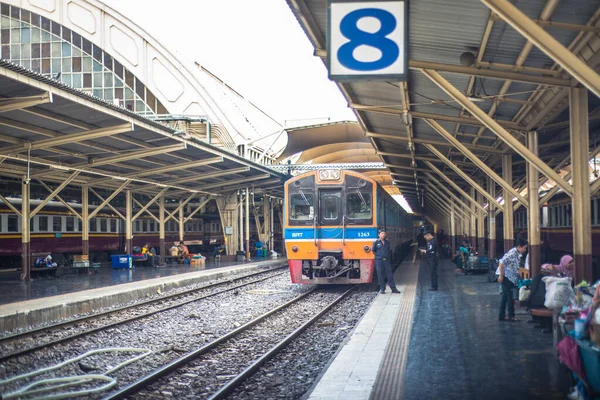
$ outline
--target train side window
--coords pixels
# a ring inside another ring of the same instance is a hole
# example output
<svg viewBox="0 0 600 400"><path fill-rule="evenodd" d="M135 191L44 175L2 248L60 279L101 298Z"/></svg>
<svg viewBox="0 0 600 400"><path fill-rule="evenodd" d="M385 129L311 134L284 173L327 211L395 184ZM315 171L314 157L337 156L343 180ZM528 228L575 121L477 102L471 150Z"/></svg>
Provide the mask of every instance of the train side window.
<svg viewBox="0 0 600 400"><path fill-rule="evenodd" d="M108 221L104 218L103 218L101 219L100 220L100 231L103 232L107 232L108 227L107 222Z"/></svg>
<svg viewBox="0 0 600 400"><path fill-rule="evenodd" d="M2 214L0 214L0 232L3 232L4 229L3 224L3 220L4 218Z"/></svg>
<svg viewBox="0 0 600 400"><path fill-rule="evenodd" d="M53 216L53 232L61 232L62 230L62 217Z"/></svg>
<svg viewBox="0 0 600 400"><path fill-rule="evenodd" d="M66 217L66 231L69 232L73 232L75 228L75 224L74 217Z"/></svg>
<svg viewBox="0 0 600 400"><path fill-rule="evenodd" d="M7 232L18 232L19 230L19 217L16 215L8 215L7 218Z"/></svg>
<svg viewBox="0 0 600 400"><path fill-rule="evenodd" d="M591 214L591 225L595 225L596 221L595 220L596 211L595 209L596 199L592 199L591 202L591 208L590 206Z"/></svg>
<svg viewBox="0 0 600 400"><path fill-rule="evenodd" d="M78 226L78 232L82 232L83 228L82 230L82 220L78 218L77 220Z"/></svg>
<svg viewBox="0 0 600 400"><path fill-rule="evenodd" d="M46 216L39 216L38 221L38 231L43 232L47 232L48 230L48 217Z"/></svg>
<svg viewBox="0 0 600 400"><path fill-rule="evenodd" d="M155 221L151 221L153 220L149 221L149 232L155 232Z"/></svg>
<svg viewBox="0 0 600 400"><path fill-rule="evenodd" d="M148 230L147 222L148 221L144 220L142 222L142 232L147 232Z"/></svg>
<svg viewBox="0 0 600 400"><path fill-rule="evenodd" d="M89 232L97 232L97 220L96 218L92 218L89 222Z"/></svg>
<svg viewBox="0 0 600 400"><path fill-rule="evenodd" d="M114 233L118 232L117 231L117 220L115 219L111 219L110 222L110 231Z"/></svg>
<svg viewBox="0 0 600 400"><path fill-rule="evenodd" d="M192 228L192 226L191 222L187 222L185 225L185 232L191 232Z"/></svg>
<svg viewBox="0 0 600 400"><path fill-rule="evenodd" d="M346 198L347 214L348 219L370 219L372 216L372 201L370 193L364 193L359 192L348 194Z"/></svg>
<svg viewBox="0 0 600 400"><path fill-rule="evenodd" d="M140 232L140 221L136 221L134 227L135 232Z"/></svg>
<svg viewBox="0 0 600 400"><path fill-rule="evenodd" d="M314 196L311 194L291 194L290 197L290 219L298 221L306 221L314 219Z"/></svg>
<svg viewBox="0 0 600 400"><path fill-rule="evenodd" d="M35 216L34 218L30 218L30 233L35 231L34 224Z"/></svg>

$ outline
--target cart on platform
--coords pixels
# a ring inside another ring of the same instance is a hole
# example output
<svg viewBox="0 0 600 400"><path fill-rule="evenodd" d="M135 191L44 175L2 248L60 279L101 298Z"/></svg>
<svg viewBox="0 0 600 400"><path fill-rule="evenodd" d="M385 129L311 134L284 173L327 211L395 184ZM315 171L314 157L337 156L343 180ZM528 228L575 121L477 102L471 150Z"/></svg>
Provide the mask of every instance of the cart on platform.
<svg viewBox="0 0 600 400"><path fill-rule="evenodd" d="M472 272L486 271L487 273L489 266L489 261L487 257L480 256L476 255L469 255L463 268L463 273L466 275Z"/></svg>

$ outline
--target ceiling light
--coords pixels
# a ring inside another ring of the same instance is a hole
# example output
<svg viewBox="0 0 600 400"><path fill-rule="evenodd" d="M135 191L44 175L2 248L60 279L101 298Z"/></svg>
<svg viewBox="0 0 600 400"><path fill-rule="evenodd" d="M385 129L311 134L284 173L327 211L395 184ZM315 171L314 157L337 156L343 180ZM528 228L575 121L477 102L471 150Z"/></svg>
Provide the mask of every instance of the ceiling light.
<svg viewBox="0 0 600 400"><path fill-rule="evenodd" d="M472 102L482 102L486 100L477 96L468 96L467 98Z"/></svg>

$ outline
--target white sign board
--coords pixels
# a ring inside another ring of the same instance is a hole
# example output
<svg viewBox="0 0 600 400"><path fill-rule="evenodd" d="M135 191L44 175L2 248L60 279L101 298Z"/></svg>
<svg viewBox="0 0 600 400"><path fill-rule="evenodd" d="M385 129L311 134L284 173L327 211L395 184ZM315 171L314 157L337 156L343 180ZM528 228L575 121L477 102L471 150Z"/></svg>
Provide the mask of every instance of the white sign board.
<svg viewBox="0 0 600 400"><path fill-rule="evenodd" d="M392 80L399 81L406 80L408 59L407 55L408 41L408 1L390 0L368 1L329 0L327 47L327 58L330 79L339 81L352 80Z"/></svg>

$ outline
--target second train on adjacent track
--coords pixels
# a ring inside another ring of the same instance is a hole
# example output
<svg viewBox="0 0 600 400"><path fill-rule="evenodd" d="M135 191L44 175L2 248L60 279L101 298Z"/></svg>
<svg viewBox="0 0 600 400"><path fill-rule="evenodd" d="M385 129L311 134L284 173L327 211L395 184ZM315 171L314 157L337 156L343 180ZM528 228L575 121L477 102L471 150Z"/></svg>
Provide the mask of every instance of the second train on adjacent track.
<svg viewBox="0 0 600 400"><path fill-rule="evenodd" d="M379 229L385 229L390 242L393 255L392 262L400 260L408 251L413 238L413 218L374 180L367 176L353 171L333 170L317 170L290 178L285 185L285 217L284 236L292 283L341 284L371 282L375 268L375 259L371 248L373 243L377 239Z"/></svg>

